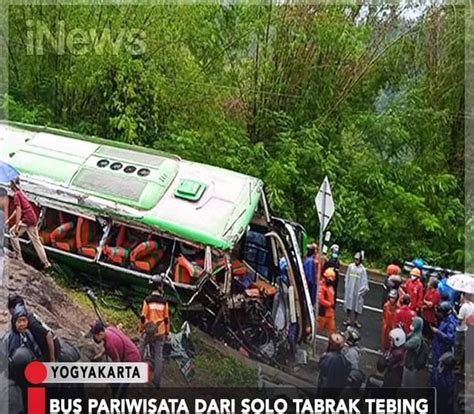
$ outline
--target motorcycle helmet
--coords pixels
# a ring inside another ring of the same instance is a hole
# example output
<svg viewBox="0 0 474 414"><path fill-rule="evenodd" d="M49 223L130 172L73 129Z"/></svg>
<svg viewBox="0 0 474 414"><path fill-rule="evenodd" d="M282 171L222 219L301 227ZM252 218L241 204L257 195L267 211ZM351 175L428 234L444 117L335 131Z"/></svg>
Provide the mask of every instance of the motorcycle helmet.
<svg viewBox="0 0 474 414"><path fill-rule="evenodd" d="M348 327L345 333L346 341L350 346L354 346L358 344L361 338L361 336L359 332L356 328L352 327Z"/></svg>
<svg viewBox="0 0 474 414"><path fill-rule="evenodd" d="M404 345L406 341L406 335L402 328L396 328L394 329L393 329L389 332L389 336L395 347L399 347Z"/></svg>
<svg viewBox="0 0 474 414"><path fill-rule="evenodd" d="M451 313L453 307L451 303L448 301L444 301L440 303L437 309L439 313L445 316Z"/></svg>

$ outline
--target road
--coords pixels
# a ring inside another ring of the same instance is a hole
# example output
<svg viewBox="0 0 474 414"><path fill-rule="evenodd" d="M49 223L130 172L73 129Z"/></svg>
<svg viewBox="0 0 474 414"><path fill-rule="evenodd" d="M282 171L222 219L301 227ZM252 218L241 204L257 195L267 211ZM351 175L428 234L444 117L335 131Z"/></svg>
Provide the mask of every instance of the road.
<svg viewBox="0 0 474 414"><path fill-rule="evenodd" d="M365 300L364 311L360 318L360 322L362 325L360 332L362 337L361 344L364 347L376 351L380 349L381 327L382 314L381 311L383 286L381 282L372 280L369 280L369 284L370 290L367 294ZM337 329L340 331L344 331L343 321L345 320L345 313L343 308L344 286L344 277L341 277L339 282L338 291L338 297L336 309L336 319Z"/></svg>

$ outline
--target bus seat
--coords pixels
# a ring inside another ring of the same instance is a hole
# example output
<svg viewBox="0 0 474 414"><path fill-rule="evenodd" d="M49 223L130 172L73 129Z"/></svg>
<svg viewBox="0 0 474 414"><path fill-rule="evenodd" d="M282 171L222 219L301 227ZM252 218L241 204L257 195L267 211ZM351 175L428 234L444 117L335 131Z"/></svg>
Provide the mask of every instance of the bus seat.
<svg viewBox="0 0 474 414"><path fill-rule="evenodd" d="M69 251L73 251L75 248L75 221L70 221L59 226L52 232L50 236L51 238L51 242L53 246L62 250Z"/></svg>
<svg viewBox="0 0 474 414"><path fill-rule="evenodd" d="M98 245L100 240L100 235L97 230L97 227L95 223L87 219L80 217L77 222L76 235L76 241L77 251L81 254L92 258L96 257Z"/></svg>
<svg viewBox="0 0 474 414"><path fill-rule="evenodd" d="M194 264L188 260L182 255L180 255L177 260L175 265L174 274L174 283L182 283L189 284L193 281L201 277L203 270L200 266Z"/></svg>
<svg viewBox="0 0 474 414"><path fill-rule="evenodd" d="M115 243L113 245L113 237L104 248L103 252L110 261L116 264L122 265L129 259L132 248L136 245L136 241L132 240L127 240L127 228L124 226L120 226L119 230L116 237Z"/></svg>
<svg viewBox="0 0 474 414"><path fill-rule="evenodd" d="M156 241L146 241L141 243L133 249L130 255L130 262L136 269L147 272L150 272L163 257L165 252L159 248L159 243Z"/></svg>
<svg viewBox="0 0 474 414"><path fill-rule="evenodd" d="M48 210L45 215L42 227L39 231L39 233L42 243L47 245L52 244L51 237L52 232L60 225L65 223L66 221L64 213L56 210Z"/></svg>

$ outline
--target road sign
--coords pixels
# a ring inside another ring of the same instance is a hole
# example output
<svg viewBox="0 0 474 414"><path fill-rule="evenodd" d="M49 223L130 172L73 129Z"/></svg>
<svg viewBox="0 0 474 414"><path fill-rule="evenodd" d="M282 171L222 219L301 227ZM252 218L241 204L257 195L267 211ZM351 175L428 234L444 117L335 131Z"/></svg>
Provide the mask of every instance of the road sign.
<svg viewBox="0 0 474 414"><path fill-rule="evenodd" d="M324 231L328 224L334 213L335 209L334 203L328 177L326 176L316 196L315 201L317 211L320 224L321 231Z"/></svg>

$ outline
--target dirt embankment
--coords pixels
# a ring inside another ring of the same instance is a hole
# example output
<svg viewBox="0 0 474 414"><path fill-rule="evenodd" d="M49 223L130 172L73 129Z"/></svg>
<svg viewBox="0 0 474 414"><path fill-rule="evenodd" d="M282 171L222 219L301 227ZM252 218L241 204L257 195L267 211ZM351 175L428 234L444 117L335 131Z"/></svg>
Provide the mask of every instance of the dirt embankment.
<svg viewBox="0 0 474 414"><path fill-rule="evenodd" d="M65 291L58 286L52 277L38 271L32 267L18 261L6 258L4 274L4 284L1 290L0 332L6 332L10 327L10 318L6 306L6 299L9 293L18 293L26 299L28 311L35 313L45 323L61 338L74 344L79 348L85 359L98 352L98 347L90 340L85 339L84 335L91 321L95 319L95 315L92 309L81 307L72 301Z"/></svg>
<svg viewBox="0 0 474 414"><path fill-rule="evenodd" d="M73 343L81 352L82 360L89 361L102 348L89 339L83 338L90 324L97 317L91 305L87 304L87 299L77 300L77 293L69 289L65 289L58 285L53 277L43 273L24 263L5 257L3 284L0 288L0 336L10 329L10 317L8 313L6 300L9 293L17 293L24 297L29 311L33 312L57 334L61 339ZM197 354L194 359L195 371L195 376L189 383L185 380L174 361L165 361L165 369L162 384L166 387L210 387L225 383L237 385L256 385L256 370L242 364L234 358L226 356L221 357L211 348L202 343L192 335L197 343ZM135 327L137 323L136 316L129 313L119 315L118 311L116 320L106 317L108 323L121 324L125 327ZM134 340L138 340L138 332L132 329L128 333ZM229 372L229 379L225 371L225 366Z"/></svg>

